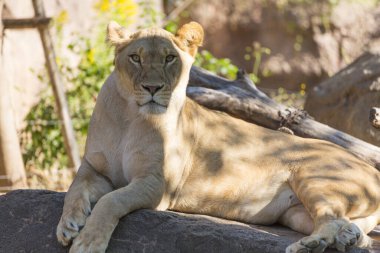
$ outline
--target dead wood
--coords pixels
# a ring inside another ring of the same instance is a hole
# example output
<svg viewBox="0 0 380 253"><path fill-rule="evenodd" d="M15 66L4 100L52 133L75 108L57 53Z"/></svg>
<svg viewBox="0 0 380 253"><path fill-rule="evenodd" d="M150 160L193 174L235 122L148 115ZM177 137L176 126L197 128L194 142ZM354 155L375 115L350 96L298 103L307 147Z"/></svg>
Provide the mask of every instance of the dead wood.
<svg viewBox="0 0 380 253"><path fill-rule="evenodd" d="M373 127L378 128L376 129L380 129L380 108L374 107L372 108L371 108L370 112L369 119Z"/></svg>
<svg viewBox="0 0 380 253"><path fill-rule="evenodd" d="M192 67L187 94L191 99L208 108L225 112L233 116L259 125L268 128L276 130L282 127L290 129L295 135L310 138L320 139L332 142L346 149L373 166L380 170L380 148L316 121L311 117L305 111L285 106L274 101L256 87L244 71L239 70L236 80L228 80L196 67Z"/></svg>

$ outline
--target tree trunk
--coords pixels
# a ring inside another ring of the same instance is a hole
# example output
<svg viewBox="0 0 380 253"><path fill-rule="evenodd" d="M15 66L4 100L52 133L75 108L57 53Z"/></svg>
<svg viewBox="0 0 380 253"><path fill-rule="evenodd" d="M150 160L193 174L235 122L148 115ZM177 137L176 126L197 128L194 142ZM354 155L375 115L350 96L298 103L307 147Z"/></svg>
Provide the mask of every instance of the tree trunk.
<svg viewBox="0 0 380 253"><path fill-rule="evenodd" d="M23 163L14 119L10 99L9 83L4 82L4 78L0 83L0 191L6 191L18 188L23 188L27 187L25 171ZM2 71L3 71L2 57L1 53L3 37L3 25L1 21L1 15L4 3L4 0L0 0L0 77L3 77Z"/></svg>
<svg viewBox="0 0 380 253"><path fill-rule="evenodd" d="M255 87L255 86L249 78L243 71L239 71L236 80L232 81L219 77L196 67L192 67L187 95L200 104L208 108L226 112L233 116L268 128L277 130L284 127L292 131L297 136L320 139L329 141L341 146L373 166L380 170L380 148L325 125L314 120L304 111L293 108L289 108L276 102Z"/></svg>

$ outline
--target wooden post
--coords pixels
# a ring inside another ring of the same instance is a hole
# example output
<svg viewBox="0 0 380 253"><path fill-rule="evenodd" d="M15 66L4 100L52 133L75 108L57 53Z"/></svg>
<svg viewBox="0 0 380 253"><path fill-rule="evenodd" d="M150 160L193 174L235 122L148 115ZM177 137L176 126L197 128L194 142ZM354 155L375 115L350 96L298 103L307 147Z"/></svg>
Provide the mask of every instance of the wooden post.
<svg viewBox="0 0 380 253"><path fill-rule="evenodd" d="M35 18L12 19L2 19L4 28L7 29L20 29L33 28L47 26L51 20L51 18L45 18L47 17L39 18Z"/></svg>
<svg viewBox="0 0 380 253"><path fill-rule="evenodd" d="M22 158L14 119L10 99L10 92L9 85L3 78L0 83L0 190L1 192L19 188L25 188L27 187L25 171ZM3 77L2 49L3 35L3 25L1 21L4 0L0 0L0 78Z"/></svg>
<svg viewBox="0 0 380 253"><path fill-rule="evenodd" d="M46 26L39 26L38 28L41 39L43 45L46 62L47 67L50 79L52 84L57 106L64 137L64 143L69 157L70 165L77 170L80 164L80 159L79 150L77 145L71 120L69 113L68 107L65 96L64 86L59 74L59 69L57 65L54 51L52 39ZM45 14L43 6L41 0L32 0L36 18L45 18Z"/></svg>

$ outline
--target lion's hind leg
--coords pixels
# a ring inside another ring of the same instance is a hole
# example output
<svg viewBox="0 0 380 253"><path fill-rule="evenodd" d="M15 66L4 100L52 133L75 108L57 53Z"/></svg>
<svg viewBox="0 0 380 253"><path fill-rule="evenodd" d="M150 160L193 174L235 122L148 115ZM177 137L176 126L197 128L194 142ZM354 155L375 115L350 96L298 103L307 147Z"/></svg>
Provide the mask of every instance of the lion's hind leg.
<svg viewBox="0 0 380 253"><path fill-rule="evenodd" d="M286 248L286 253L302 253L304 252L321 253L329 246L337 249L342 252L344 252L351 247L357 245L360 239L365 236L358 226L344 219L341 219L329 217L323 217L323 221L317 220L316 223L318 224L311 235L303 238L297 242L292 244Z"/></svg>
<svg viewBox="0 0 380 253"><path fill-rule="evenodd" d="M347 223L344 225L338 230L334 238L334 242L329 246L338 250L343 251L355 245L362 248L370 248L372 244L372 239L367 234L375 228L379 220L379 212L367 217L352 220L351 223ZM280 217L279 222L295 231L308 235L312 234L314 229L314 223L308 212L302 204L299 204L290 208ZM307 248L312 252L322 252L327 246L327 242L322 235L322 237L307 237L291 246L287 250L287 252L301 252ZM318 244L320 248L314 246ZM323 241L320 244L319 241Z"/></svg>
<svg viewBox="0 0 380 253"><path fill-rule="evenodd" d="M380 218L380 212L374 214L364 218L360 218L352 220L349 226L346 227L339 230L335 238L335 248L340 247L343 245L348 244L348 240L354 232L357 238L358 235L357 246L363 248L370 248L372 244L372 240L367 234L375 228L379 222ZM313 220L308 212L305 208L301 202L300 204L293 206L287 210L279 219L279 223L290 228L295 231L308 235L312 234L314 228L314 224ZM345 243L338 243L343 242Z"/></svg>
<svg viewBox="0 0 380 253"><path fill-rule="evenodd" d="M376 226L379 220L377 215L371 215L365 218L350 220L347 214L348 207L334 195L327 192L327 189L322 195L320 191L313 189L313 191L301 190L298 193L301 201L310 215L314 224L314 228L310 236L305 237L287 247L286 252L289 253L301 253L305 252L320 253L324 252L327 247L335 248L343 253L352 247L356 246L363 247L369 247L371 244L371 240L366 234ZM362 200L364 205L366 200Z"/></svg>
<svg viewBox="0 0 380 253"><path fill-rule="evenodd" d="M69 244L73 239L79 235L79 231L85 224L87 218L91 212L91 203L96 201L105 194L112 190L112 186L105 178L100 175L84 160L79 169L74 181L70 187L69 191L66 194L64 203L63 212L56 231L57 238L60 243L65 246Z"/></svg>
<svg viewBox="0 0 380 253"><path fill-rule="evenodd" d="M296 205L291 207L282 214L283 215L279 218L278 222L283 225L290 228L295 231L302 233L306 235L310 235L313 232L314 228L314 224L312 219L302 203L300 203Z"/></svg>
<svg viewBox="0 0 380 253"><path fill-rule="evenodd" d="M370 239L366 234L375 227L379 220L376 214L380 212L380 174L376 169L348 154L341 150L323 144L318 147L327 152L326 153L315 155L315 158L311 158L298 169L292 172L288 182L300 201L308 212L314 223L314 229L310 236L304 238L288 247L286 252L304 252L321 253L328 247L335 248L343 252L354 246L367 247L370 245ZM363 217L359 220L355 217Z"/></svg>
<svg viewBox="0 0 380 253"><path fill-rule="evenodd" d="M355 219L351 221L343 219L333 219L321 224L309 237L302 238L300 241L293 244L288 247L286 252L301 252L306 249L310 252L323 252L326 247L334 248L341 252L345 252L352 247L355 246L363 248L369 248L372 244L372 239L366 234L369 232L378 224L378 217L374 215L365 218Z"/></svg>

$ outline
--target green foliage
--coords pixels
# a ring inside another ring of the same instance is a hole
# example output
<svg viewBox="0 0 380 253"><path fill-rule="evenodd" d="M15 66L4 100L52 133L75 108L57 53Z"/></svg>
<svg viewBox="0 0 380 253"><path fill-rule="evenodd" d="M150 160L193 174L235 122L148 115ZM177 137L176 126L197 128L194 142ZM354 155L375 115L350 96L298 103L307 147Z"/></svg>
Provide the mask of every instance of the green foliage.
<svg viewBox="0 0 380 253"><path fill-rule="evenodd" d="M166 30L174 34L175 34L178 29L179 29L178 24L178 23L174 21L170 21L166 24L165 29Z"/></svg>
<svg viewBox="0 0 380 253"><path fill-rule="evenodd" d="M213 56L210 52L206 50L203 50L197 54L194 64L194 65L205 69L218 75L220 75L230 79L234 79L236 76L237 70L238 70L237 66L236 66L232 64L230 59L226 58L223 58L219 59Z"/></svg>
<svg viewBox="0 0 380 253"><path fill-rule="evenodd" d="M112 52L110 48L106 47L100 48L96 46L92 47L90 39L80 38L81 43L68 45L70 50L82 56L77 68L74 69L66 65L61 65L61 71L66 82L70 84L70 88L66 93L70 113L72 118L74 128L78 142L83 145L88 127L88 122L92 112L96 99L98 93L102 84L112 69ZM50 168L54 165L61 167L68 167L68 160L63 143L63 139L56 110L56 106L52 94L48 90L42 97L39 103L35 105L26 117L27 125L23 132L22 144L24 152L23 155L24 161L28 161L38 168Z"/></svg>
<svg viewBox="0 0 380 253"><path fill-rule="evenodd" d="M59 122L55 110L54 102L51 95L43 96L43 97L40 101L29 113L26 117L27 125L23 130L21 134L21 144L23 148L23 158L27 166L32 166L40 168L49 168L55 165L61 164L68 165L68 159L64 152L64 147L61 133L58 126Z"/></svg>
<svg viewBox="0 0 380 253"><path fill-rule="evenodd" d="M163 13L157 11L152 0L143 0L139 2L139 6L141 11L140 14L140 18L144 19L144 24L139 26L138 29L151 27L157 25L158 25L159 21L160 20L164 17Z"/></svg>
<svg viewBox="0 0 380 253"><path fill-rule="evenodd" d="M106 45L104 41L105 35L104 29L106 20L101 20L100 25L103 29L98 31L98 35L93 39L78 36L78 38L68 45L68 49L75 54L81 56L79 63L75 68L71 67L66 64L64 59L57 58L65 83L69 84L66 95L76 137L82 151L83 150L89 122L97 96L103 83L113 68L113 49ZM23 158L27 166L32 166L43 169L47 169L55 166L63 168L68 166L68 158L65 151L62 133L54 99L52 95L51 87L45 91L39 103L34 106L26 117L27 126L23 130L21 134L21 143L23 151ZM125 12L132 16L136 11L136 5L130 0L117 0L113 1L105 0L101 0L95 6L99 13L99 18L110 19L116 20L122 24L127 25L131 23L131 19L125 20ZM59 32L62 26L62 14L55 20L56 28ZM42 77L47 75L40 75L42 81L47 82L49 81Z"/></svg>
<svg viewBox="0 0 380 253"><path fill-rule="evenodd" d="M306 88L306 84L302 83L299 88L299 91L297 92L288 91L283 88L279 88L276 90L272 90L268 92L270 97L277 102L284 105L298 108L303 109L304 99L305 101Z"/></svg>
<svg viewBox="0 0 380 253"><path fill-rule="evenodd" d="M260 66L262 62L262 59L263 55L268 55L272 52L269 48L263 47L260 43L256 42L254 42L252 47L247 46L245 49L246 53L244 57L245 60L249 62L252 61L252 72L249 73L249 75L252 80L256 84L260 82L259 74L261 74L264 76L268 76L271 74L270 73L264 70L263 73L259 73Z"/></svg>
<svg viewBox="0 0 380 253"><path fill-rule="evenodd" d="M84 46L77 49L82 58L75 71L67 66L62 66L62 70L67 80L72 86L66 94L71 115L73 119L73 125L80 143L84 143L84 139L87 133L89 119L91 115L96 101L96 97L99 92L102 85L107 77L110 73L113 67L113 53L111 48L105 46L104 42L101 44L92 45L90 39L83 39ZM73 47L71 51L75 51L75 47Z"/></svg>

